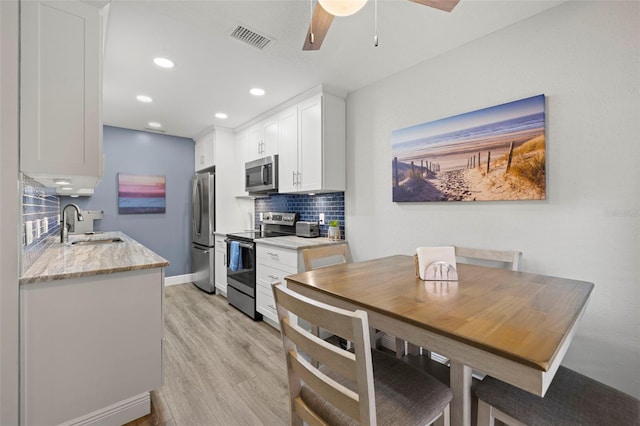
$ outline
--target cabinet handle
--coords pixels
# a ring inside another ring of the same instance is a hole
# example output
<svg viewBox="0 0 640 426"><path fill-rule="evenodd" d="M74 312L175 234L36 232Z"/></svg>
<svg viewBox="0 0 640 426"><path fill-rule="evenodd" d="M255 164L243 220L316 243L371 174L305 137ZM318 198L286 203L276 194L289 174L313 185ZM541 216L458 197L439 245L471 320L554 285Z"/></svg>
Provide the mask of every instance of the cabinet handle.
<svg viewBox="0 0 640 426"><path fill-rule="evenodd" d="M266 253L271 256L278 257L278 253L270 252Z"/></svg>
<svg viewBox="0 0 640 426"><path fill-rule="evenodd" d="M292 185L296 185L296 171L293 171L292 174Z"/></svg>
<svg viewBox="0 0 640 426"><path fill-rule="evenodd" d="M273 280L279 280L279 277L271 275L269 275L267 276Z"/></svg>
<svg viewBox="0 0 640 426"><path fill-rule="evenodd" d="M274 305L268 305L268 307L275 311L276 309Z"/></svg>
<svg viewBox="0 0 640 426"><path fill-rule="evenodd" d="M297 182L296 182L299 186L301 183L301 173L299 171L295 174L297 174Z"/></svg>

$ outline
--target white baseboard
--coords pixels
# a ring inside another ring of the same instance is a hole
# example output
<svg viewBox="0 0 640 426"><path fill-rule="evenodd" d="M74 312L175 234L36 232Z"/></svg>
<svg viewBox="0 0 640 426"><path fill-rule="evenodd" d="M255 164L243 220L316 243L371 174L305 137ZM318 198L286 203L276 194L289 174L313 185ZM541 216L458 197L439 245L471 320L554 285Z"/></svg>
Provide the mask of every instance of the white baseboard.
<svg viewBox="0 0 640 426"><path fill-rule="evenodd" d="M112 405L64 423L58 426L108 426L124 424L144 416L151 412L151 404L150 393L147 392L125 400Z"/></svg>
<svg viewBox="0 0 640 426"><path fill-rule="evenodd" d="M185 274L183 275L178 275L169 277L165 277L164 285L167 286L189 283L193 282L193 274Z"/></svg>

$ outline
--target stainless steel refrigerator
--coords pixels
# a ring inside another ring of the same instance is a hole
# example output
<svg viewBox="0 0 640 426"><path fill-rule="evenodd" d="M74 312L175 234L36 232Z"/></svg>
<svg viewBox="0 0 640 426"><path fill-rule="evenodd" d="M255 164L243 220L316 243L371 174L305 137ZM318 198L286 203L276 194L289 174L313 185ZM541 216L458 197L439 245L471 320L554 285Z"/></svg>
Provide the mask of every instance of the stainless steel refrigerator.
<svg viewBox="0 0 640 426"><path fill-rule="evenodd" d="M195 174L192 180L192 228L191 263L194 284L207 293L215 293L215 259L214 239L215 225L215 170Z"/></svg>

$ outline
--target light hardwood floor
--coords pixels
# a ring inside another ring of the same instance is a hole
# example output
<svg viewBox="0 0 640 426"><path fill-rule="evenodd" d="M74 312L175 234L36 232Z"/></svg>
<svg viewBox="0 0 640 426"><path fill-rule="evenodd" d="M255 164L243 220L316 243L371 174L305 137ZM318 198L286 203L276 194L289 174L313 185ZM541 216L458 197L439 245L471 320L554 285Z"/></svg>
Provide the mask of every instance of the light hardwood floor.
<svg viewBox="0 0 640 426"><path fill-rule="evenodd" d="M280 332L263 322L255 322L229 305L226 299L219 295L208 295L190 283L166 287L164 300L165 322L164 385L151 393L152 413L125 426L216 426L287 425L289 420L286 375ZM423 369L448 385L448 368L429 360L424 356L405 356L404 360L417 367ZM476 402L474 397L472 417L475 421Z"/></svg>
<svg viewBox="0 0 640 426"><path fill-rule="evenodd" d="M217 295L208 295L189 283L166 287L165 292L165 328L164 385L158 390L152 392L152 413L127 425L134 426L161 425L165 426L254 425L288 425L288 408L286 374L281 340L279 332L263 322L255 322L229 305L224 297Z"/></svg>

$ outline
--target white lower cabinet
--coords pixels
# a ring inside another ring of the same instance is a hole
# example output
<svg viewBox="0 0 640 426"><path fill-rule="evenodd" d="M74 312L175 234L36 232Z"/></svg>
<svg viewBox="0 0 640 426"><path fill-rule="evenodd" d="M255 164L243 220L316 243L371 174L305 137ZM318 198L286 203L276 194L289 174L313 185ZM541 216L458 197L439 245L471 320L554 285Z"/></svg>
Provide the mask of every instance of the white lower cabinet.
<svg viewBox="0 0 640 426"><path fill-rule="evenodd" d="M20 287L21 361L21 425L88 424L101 419L102 424L124 424L150 412L150 391L162 385L163 309L162 305L164 273L162 267L92 276L40 283L24 284Z"/></svg>
<svg viewBox="0 0 640 426"><path fill-rule="evenodd" d="M295 274L303 270L299 265L299 251L270 246L257 244L256 250L257 266L256 275L257 279L256 300L256 310L263 315L265 321L277 327L278 321L271 285L276 282L285 282L284 278L289 275Z"/></svg>
<svg viewBox="0 0 640 426"><path fill-rule="evenodd" d="M226 236L216 235L215 240L215 284L216 292L221 294L226 297L227 293L227 257L225 237Z"/></svg>

